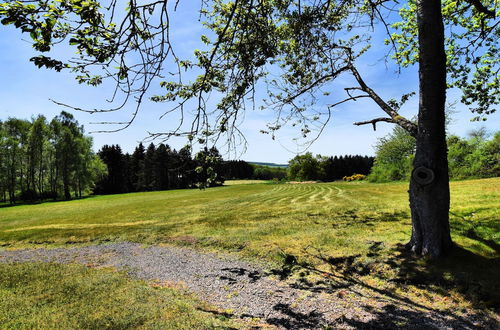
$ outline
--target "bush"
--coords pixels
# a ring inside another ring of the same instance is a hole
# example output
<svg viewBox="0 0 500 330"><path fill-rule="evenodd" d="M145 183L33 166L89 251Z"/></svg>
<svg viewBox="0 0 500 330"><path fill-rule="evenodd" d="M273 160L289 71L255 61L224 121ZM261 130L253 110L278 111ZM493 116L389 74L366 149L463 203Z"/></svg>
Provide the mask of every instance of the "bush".
<svg viewBox="0 0 500 330"><path fill-rule="evenodd" d="M343 179L345 181L349 181L347 182L354 181L360 181L365 179L366 177L366 175L360 174L354 174L350 176L344 176Z"/></svg>
<svg viewBox="0 0 500 330"><path fill-rule="evenodd" d="M415 151L415 140L410 134L397 125L390 134L379 139L376 145L376 151L375 162L369 175L368 180L372 182L384 182L404 180L408 180L411 173L412 167L413 155Z"/></svg>
<svg viewBox="0 0 500 330"><path fill-rule="evenodd" d="M272 167L260 165L254 165L253 179L260 180L271 180L276 179L280 180L286 178L287 173L287 169L286 168L276 167Z"/></svg>

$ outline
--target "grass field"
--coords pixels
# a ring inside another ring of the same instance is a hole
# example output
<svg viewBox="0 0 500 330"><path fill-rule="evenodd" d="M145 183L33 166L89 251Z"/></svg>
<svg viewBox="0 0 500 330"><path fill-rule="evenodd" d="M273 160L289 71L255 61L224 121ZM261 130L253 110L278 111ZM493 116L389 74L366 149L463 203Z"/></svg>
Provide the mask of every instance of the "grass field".
<svg viewBox="0 0 500 330"><path fill-rule="evenodd" d="M390 246L407 241L411 230L406 183L374 184L362 182L344 183L326 183L293 185L289 184L260 184L234 185L204 190L184 190L89 197L81 200L0 208L0 245L7 247L18 247L43 244L63 244L115 240L127 240L148 243L172 243L238 250L248 255L267 256L277 255L280 250L300 255L305 247L310 246L340 255L367 252L373 242L383 241L385 245ZM475 253L487 257L497 257L500 226L500 179L492 179L451 182L452 200L450 216L454 241Z"/></svg>
<svg viewBox="0 0 500 330"><path fill-rule="evenodd" d="M366 182L299 184L237 184L204 190L185 190L88 197L81 200L0 208L0 245L7 249L40 246L57 246L69 244L94 244L103 242L123 240L154 244L187 245L202 249L232 251L246 257L264 260L289 272L299 268L318 273L329 271L342 273L355 281L408 298L433 308L484 309L498 307L498 264L500 237L500 178L451 182L452 195L450 217L453 239L460 247L444 262L418 259L404 253L400 247L409 239L411 227L406 183L372 184Z"/></svg>

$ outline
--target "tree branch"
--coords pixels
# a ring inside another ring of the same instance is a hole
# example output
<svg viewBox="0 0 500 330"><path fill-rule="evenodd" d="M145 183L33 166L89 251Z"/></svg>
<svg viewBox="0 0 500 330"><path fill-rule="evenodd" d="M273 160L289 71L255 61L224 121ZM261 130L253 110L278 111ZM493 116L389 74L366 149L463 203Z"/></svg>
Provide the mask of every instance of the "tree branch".
<svg viewBox="0 0 500 330"><path fill-rule="evenodd" d="M360 86L360 89L369 95L369 96L384 112L390 116L390 121L388 121L386 117L384 120L377 120L382 121L391 122L396 124L400 126L410 133L413 137L417 136L418 129L416 124L407 119L402 116L388 104L372 89L366 84L357 70L351 62L350 69Z"/></svg>
<svg viewBox="0 0 500 330"><path fill-rule="evenodd" d="M354 125L359 126L368 124L372 124L373 126L374 131L376 131L376 124L377 122L381 122L396 123L393 119L384 117L380 117L382 118L376 118L372 120L359 122L355 122Z"/></svg>
<svg viewBox="0 0 500 330"><path fill-rule="evenodd" d="M495 13L494 11L487 8L486 8L480 0L464 0L475 7L479 12L484 14L491 18L495 18Z"/></svg>

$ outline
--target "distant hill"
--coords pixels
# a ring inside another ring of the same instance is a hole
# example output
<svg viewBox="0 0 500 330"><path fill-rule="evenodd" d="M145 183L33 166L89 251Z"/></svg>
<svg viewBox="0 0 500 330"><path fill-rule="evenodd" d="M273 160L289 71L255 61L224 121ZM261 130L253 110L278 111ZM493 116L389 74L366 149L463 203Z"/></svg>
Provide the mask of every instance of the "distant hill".
<svg viewBox="0 0 500 330"><path fill-rule="evenodd" d="M274 163L260 162L255 162L249 161L248 163L256 165L272 167L277 167L284 168L288 167L288 164L278 164Z"/></svg>

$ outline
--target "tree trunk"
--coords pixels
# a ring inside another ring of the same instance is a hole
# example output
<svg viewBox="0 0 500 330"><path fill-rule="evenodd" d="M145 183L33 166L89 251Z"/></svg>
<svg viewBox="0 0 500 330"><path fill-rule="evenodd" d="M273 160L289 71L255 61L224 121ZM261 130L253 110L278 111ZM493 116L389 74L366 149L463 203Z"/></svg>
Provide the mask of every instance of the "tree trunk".
<svg viewBox="0 0 500 330"><path fill-rule="evenodd" d="M446 73L446 58L444 48L444 31L441 10L441 2L433 0L417 0L417 18L419 38L419 74L420 92L418 122L418 128L414 166L410 183L410 205L412 216L412 235L408 247L416 253L433 257L444 255L452 245L448 216L450 200L445 125Z"/></svg>
<svg viewBox="0 0 500 330"><path fill-rule="evenodd" d="M62 172L63 180L63 188L64 192L65 200L69 200L71 199L70 186L70 180L68 171L67 166L65 163L63 166L63 174Z"/></svg>
<svg viewBox="0 0 500 330"><path fill-rule="evenodd" d="M82 186L80 177L79 177L77 182L78 192L78 198L81 198L82 196Z"/></svg>

